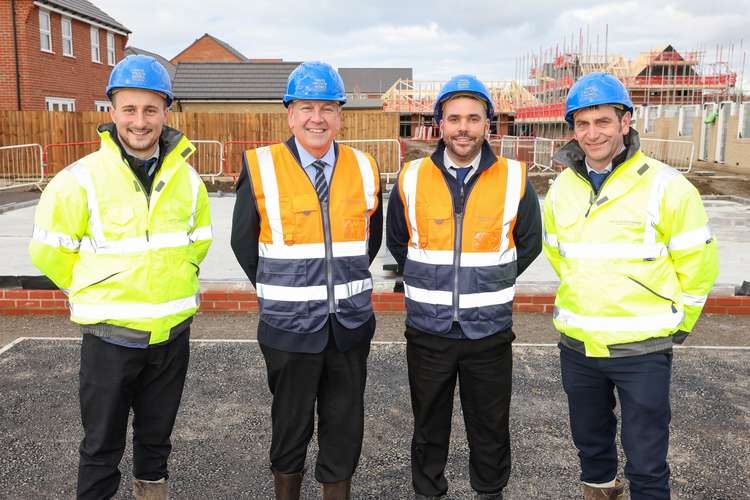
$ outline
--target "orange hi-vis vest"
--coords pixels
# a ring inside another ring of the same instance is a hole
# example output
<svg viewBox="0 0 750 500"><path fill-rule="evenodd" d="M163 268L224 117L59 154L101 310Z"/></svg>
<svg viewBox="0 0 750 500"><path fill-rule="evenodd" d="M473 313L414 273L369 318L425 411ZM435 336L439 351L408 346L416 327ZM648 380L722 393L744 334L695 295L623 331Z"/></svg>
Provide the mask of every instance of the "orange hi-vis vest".
<svg viewBox="0 0 750 500"><path fill-rule="evenodd" d="M404 282L408 325L429 333L447 333L456 320L468 338L476 339L488 336L510 327L517 272L515 244L513 234L519 204L524 194L526 179L524 163L499 157L495 163L477 174L478 178L459 199L464 200L463 206L454 208L451 191L441 171L429 157L406 163L399 175L399 187L410 237L404 269Z"/></svg>
<svg viewBox="0 0 750 500"><path fill-rule="evenodd" d="M368 245L370 217L377 208L380 178L375 161L370 155L343 145L338 145L338 154L330 181L328 200L321 202L310 178L284 143L246 151L246 160L260 218L259 255L256 290L260 306L260 319L275 328L302 334L320 330L332 313L345 328L357 328L372 316L371 292L373 284L369 269Z"/></svg>

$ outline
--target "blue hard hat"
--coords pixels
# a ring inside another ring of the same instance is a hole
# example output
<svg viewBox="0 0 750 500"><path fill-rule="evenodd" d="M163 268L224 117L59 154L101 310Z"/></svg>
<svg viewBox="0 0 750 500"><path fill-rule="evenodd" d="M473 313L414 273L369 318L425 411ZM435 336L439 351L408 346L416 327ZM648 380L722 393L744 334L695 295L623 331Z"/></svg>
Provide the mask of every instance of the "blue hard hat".
<svg viewBox="0 0 750 500"><path fill-rule="evenodd" d="M155 58L145 55L129 55L118 63L112 70L106 92L111 101L114 90L124 88L143 89L160 93L165 95L167 106L170 106L173 100L173 96L169 74L166 70Z"/></svg>
<svg viewBox="0 0 750 500"><path fill-rule="evenodd" d="M336 101L342 104L346 102L344 83L337 71L329 64L316 61L303 63L293 70L288 79L286 92L283 99L283 104L288 107L289 103L295 100L313 100Z"/></svg>
<svg viewBox="0 0 750 500"><path fill-rule="evenodd" d="M569 91L566 100L566 109L565 120L572 128L573 124L573 113L581 109L593 106L608 104L619 104L632 113L633 109L633 104L628 92L622 82L614 76L605 72L594 72L579 78Z"/></svg>
<svg viewBox="0 0 750 500"><path fill-rule="evenodd" d="M457 94L471 94L476 96L485 102L487 107L487 117L491 120L494 114L493 101L487 88L476 76L467 74L462 74L453 77L441 88L437 96L434 108L434 117L435 121L439 126L442 115L442 104L449 98Z"/></svg>

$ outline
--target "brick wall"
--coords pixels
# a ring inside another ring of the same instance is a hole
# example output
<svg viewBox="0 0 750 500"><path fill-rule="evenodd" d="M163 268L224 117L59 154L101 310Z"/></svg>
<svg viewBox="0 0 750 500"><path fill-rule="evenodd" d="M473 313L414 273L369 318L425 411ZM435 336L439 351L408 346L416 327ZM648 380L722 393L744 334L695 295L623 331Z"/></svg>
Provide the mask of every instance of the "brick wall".
<svg viewBox="0 0 750 500"><path fill-rule="evenodd" d="M68 314L67 298L61 291L41 290L0 289L0 315L53 314ZM217 313L257 311L258 307L255 293L247 291L211 290L201 293L201 313ZM704 312L717 314L750 315L750 296L716 296L708 299ZM535 295L516 295L513 310L519 312L552 313L555 295L545 294ZM376 312L395 312L404 311L404 294L389 292L374 292L373 297L373 305Z"/></svg>
<svg viewBox="0 0 750 500"><path fill-rule="evenodd" d="M218 62L242 62L239 58L225 48L210 37L204 35L172 59L170 62L174 64L181 62L199 62L203 61Z"/></svg>
<svg viewBox="0 0 750 500"><path fill-rule="evenodd" d="M40 51L39 10L30 0L16 0L16 20L18 36L21 79L22 110L46 110L45 97L55 97L75 99L75 111L95 111L95 101L106 101L105 90L112 67L107 64L107 29L99 28L100 63L93 62L91 57L90 24L71 18L73 45L73 57L63 56L61 15L50 11L50 20L52 36L52 53ZM0 76L0 109L16 110L16 102L14 56L12 48L12 31L10 2L0 2ZM127 37L114 33L116 62L123 58Z"/></svg>

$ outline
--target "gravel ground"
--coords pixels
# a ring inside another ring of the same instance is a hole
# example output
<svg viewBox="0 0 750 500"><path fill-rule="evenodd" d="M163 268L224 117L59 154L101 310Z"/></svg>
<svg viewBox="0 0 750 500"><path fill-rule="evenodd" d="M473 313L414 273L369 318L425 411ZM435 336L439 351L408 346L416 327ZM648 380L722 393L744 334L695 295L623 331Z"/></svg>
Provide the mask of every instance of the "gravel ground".
<svg viewBox="0 0 750 500"><path fill-rule="evenodd" d="M172 497L182 499L273 498L266 451L270 441L270 401L262 358L256 343L193 342L188 382L173 438L175 448L170 461ZM0 355L0 423L0 451L0 490L4 499L27 499L68 498L73 497L78 443L81 437L77 399L78 342L74 340L24 340ZM750 478L750 423L748 405L750 398L750 366L747 350L681 349L675 353L673 384L673 419L670 458L675 499L748 499L746 486ZM556 347L515 346L514 351L514 391L511 414L513 442L513 471L506 498L577 498L578 461L569 435L564 398L559 380L559 365ZM354 479L353 498L382 499L411 498L408 449L412 424L403 344L379 344L373 346L369 361L365 441L360 465ZM453 435L447 473L450 483L449 498L472 498L468 478L468 452L458 399L454 406ZM308 472L303 487L303 498L320 498L313 474L316 447L313 439L308 458ZM121 467L124 479L119 498L130 498L131 450L128 446ZM197 320L217 323L226 316L206 316ZM231 319L251 324L251 320L245 316Z"/></svg>

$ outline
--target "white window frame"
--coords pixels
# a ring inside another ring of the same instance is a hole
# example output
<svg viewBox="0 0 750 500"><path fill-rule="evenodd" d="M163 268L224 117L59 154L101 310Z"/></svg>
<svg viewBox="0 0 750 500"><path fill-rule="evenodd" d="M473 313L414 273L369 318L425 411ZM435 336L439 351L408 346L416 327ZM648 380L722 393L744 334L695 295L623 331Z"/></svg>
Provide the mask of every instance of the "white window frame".
<svg viewBox="0 0 750 500"><path fill-rule="evenodd" d="M75 111L75 99L70 98L54 97L45 97L45 102L47 111ZM60 109L55 109L57 107Z"/></svg>
<svg viewBox="0 0 750 500"><path fill-rule="evenodd" d="M91 58L93 62L97 63L101 63L100 46L99 32L98 28L92 26L90 29Z"/></svg>
<svg viewBox="0 0 750 500"><path fill-rule="evenodd" d="M46 10L40 9L39 12L39 21L40 43L40 50L44 52L53 53L51 17L50 12ZM49 47L45 48L45 40L48 46Z"/></svg>
<svg viewBox="0 0 750 500"><path fill-rule="evenodd" d="M62 50L63 56L74 57L73 42L73 32L72 19L67 17L61 17L61 26L62 46ZM66 25L68 32L66 35Z"/></svg>
<svg viewBox="0 0 750 500"><path fill-rule="evenodd" d="M750 139L750 102L742 102L739 106L738 128L737 137L740 139Z"/></svg>
<svg viewBox="0 0 750 500"><path fill-rule="evenodd" d="M109 66L114 66L116 61L115 40L114 33L107 31L107 62Z"/></svg>
<svg viewBox="0 0 750 500"><path fill-rule="evenodd" d="M94 102L95 106L95 110L99 112L109 112L111 105L110 101L96 101Z"/></svg>

